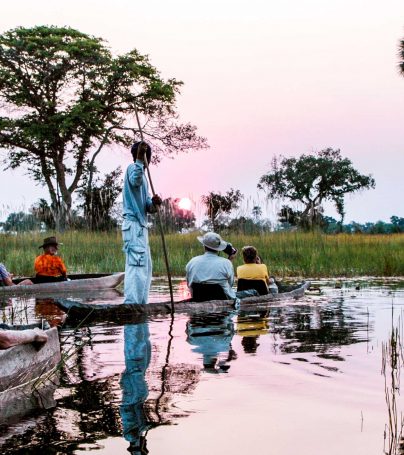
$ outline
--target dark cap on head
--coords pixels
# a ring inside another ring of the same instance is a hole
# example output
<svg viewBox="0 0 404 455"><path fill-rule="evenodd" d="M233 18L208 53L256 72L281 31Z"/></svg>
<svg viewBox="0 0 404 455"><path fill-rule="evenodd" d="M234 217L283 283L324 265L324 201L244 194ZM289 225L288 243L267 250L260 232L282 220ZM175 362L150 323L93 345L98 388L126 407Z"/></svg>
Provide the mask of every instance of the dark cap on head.
<svg viewBox="0 0 404 455"><path fill-rule="evenodd" d="M44 248L48 246L54 246L63 245L62 243L58 243L56 237L54 236L50 236L52 237L45 238L42 245L38 247L40 248Z"/></svg>
<svg viewBox="0 0 404 455"><path fill-rule="evenodd" d="M134 143L131 149L131 153L133 158L134 163L135 162L137 158L137 153L139 145L143 142L141 141ZM148 163L150 163L151 157L151 149L150 145L146 143L147 148L146 153L147 164Z"/></svg>

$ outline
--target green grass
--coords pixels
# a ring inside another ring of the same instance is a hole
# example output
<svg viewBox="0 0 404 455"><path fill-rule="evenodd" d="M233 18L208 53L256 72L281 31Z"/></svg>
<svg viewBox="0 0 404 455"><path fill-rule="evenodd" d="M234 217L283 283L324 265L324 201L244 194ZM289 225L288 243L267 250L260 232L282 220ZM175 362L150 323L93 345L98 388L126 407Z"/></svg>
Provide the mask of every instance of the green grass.
<svg viewBox="0 0 404 455"><path fill-rule="evenodd" d="M282 233L278 232L264 235L231 235L225 238L240 250L245 245L254 245L272 273L278 277L290 276L309 277L360 276L366 275L377 276L404 276L404 234L384 235L347 234L335 235L294 232ZM60 253L66 264L70 273L91 272L108 272L124 270L124 257L120 232L99 233L72 231L58 236L59 240L65 244L60 247ZM9 270L19 275L32 275L34 258L41 251L38 247L45 235L38 233L26 233L15 235L0 235L0 262L4 262ZM167 234L166 239L172 276L183 276L186 264L193 256L203 253L202 247L196 238L196 234ZM154 275L166 275L160 236L151 236L150 240L152 253ZM234 263L235 267L243 262L240 253Z"/></svg>

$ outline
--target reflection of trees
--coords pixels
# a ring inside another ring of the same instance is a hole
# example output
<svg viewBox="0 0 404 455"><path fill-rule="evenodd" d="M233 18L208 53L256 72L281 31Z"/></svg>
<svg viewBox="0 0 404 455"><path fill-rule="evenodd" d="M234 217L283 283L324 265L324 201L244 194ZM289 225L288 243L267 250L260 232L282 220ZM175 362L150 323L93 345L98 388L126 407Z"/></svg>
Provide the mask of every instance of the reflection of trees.
<svg viewBox="0 0 404 455"><path fill-rule="evenodd" d="M365 341L368 339L359 334L368 329L368 321L360 321L356 318L351 317L344 307L344 299L334 300L333 305L329 305L325 308L318 307L296 306L292 307L272 308L269 312L269 318L275 319L275 323L271 324L271 332L280 336L280 350L285 353L308 352L312 352L327 353L328 351L341 346Z"/></svg>

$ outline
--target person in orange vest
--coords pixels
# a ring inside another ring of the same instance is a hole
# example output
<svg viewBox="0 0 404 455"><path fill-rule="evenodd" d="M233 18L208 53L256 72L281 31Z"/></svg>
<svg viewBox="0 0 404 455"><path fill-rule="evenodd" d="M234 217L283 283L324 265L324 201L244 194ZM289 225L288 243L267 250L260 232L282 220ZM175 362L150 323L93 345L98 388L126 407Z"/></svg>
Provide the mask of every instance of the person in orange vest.
<svg viewBox="0 0 404 455"><path fill-rule="evenodd" d="M63 245L58 243L56 237L52 236L52 237L45 238L43 244L38 248L43 248L44 252L43 254L36 257L34 266L36 274L35 282L38 283L65 281L67 280L67 269L62 259L57 255L58 251L58 245Z"/></svg>

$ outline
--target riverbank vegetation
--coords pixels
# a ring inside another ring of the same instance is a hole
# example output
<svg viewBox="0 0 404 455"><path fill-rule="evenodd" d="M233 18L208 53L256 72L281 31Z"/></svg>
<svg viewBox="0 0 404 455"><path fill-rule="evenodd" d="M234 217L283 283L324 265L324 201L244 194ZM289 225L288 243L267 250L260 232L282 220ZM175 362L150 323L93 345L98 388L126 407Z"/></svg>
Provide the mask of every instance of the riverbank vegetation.
<svg viewBox="0 0 404 455"><path fill-rule="evenodd" d="M259 252L271 273L279 277L400 276L404 276L404 234L381 235L349 234L327 235L315 232L275 232L262 235L242 235L232 234L224 238L239 249L246 245L253 245L258 248ZM60 248L60 253L68 267L70 273L112 272L124 270L124 258L120 231L102 232L69 231L57 237L64 244ZM40 233L23 233L16 235L0 234L0 261L5 263L8 269L18 275L32 275L34 258L40 252L39 248L45 235ZM176 276L184 276L185 265L191 257L202 253L203 249L196 238L197 233L190 234L167 234L166 240L170 262L171 273ZM166 274L160 235L151 235L150 239L153 261L153 276L162 276ZM234 261L235 267L243 261L240 253Z"/></svg>

